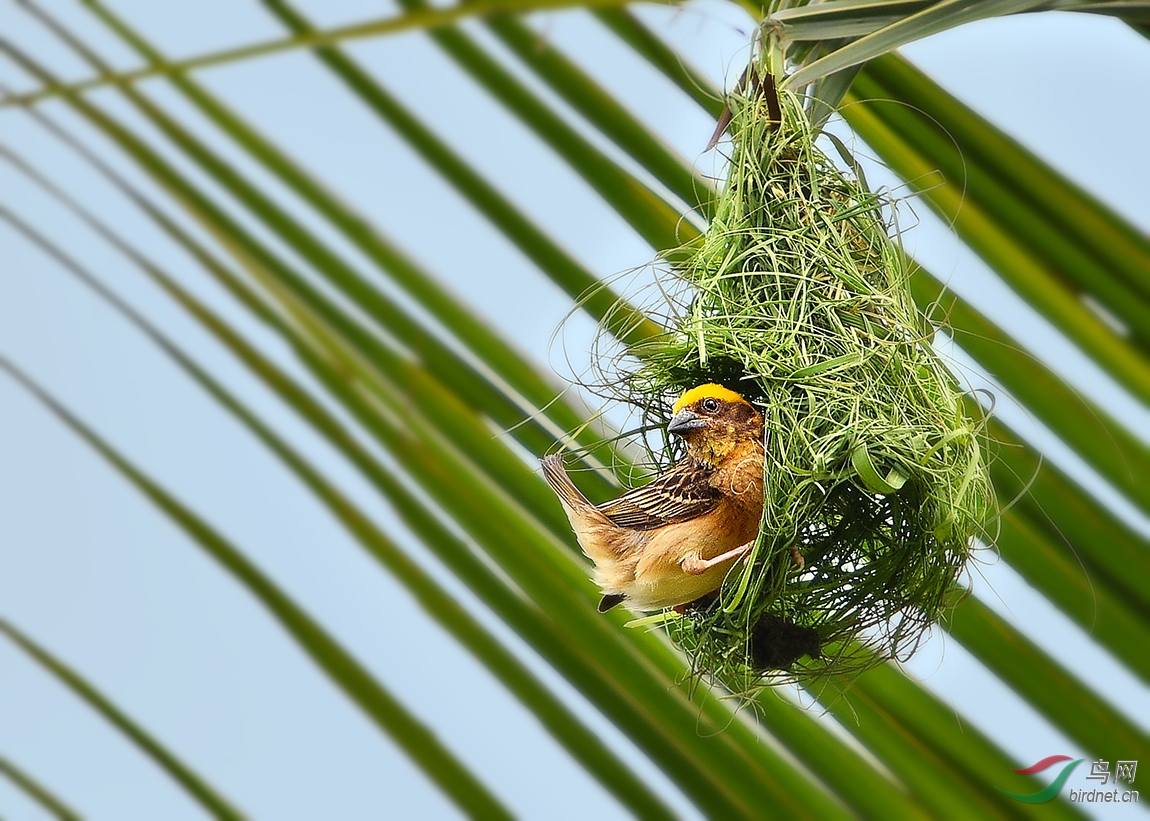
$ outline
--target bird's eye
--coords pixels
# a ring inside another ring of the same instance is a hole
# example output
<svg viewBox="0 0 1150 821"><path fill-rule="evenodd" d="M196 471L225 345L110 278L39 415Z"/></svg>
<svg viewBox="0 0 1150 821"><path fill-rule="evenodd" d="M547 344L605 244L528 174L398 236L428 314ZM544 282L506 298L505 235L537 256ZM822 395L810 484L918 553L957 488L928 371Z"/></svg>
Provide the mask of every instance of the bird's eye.
<svg viewBox="0 0 1150 821"><path fill-rule="evenodd" d="M712 413L716 412L719 408L719 402L713 398L708 398L703 400L702 405L702 409L707 412Z"/></svg>

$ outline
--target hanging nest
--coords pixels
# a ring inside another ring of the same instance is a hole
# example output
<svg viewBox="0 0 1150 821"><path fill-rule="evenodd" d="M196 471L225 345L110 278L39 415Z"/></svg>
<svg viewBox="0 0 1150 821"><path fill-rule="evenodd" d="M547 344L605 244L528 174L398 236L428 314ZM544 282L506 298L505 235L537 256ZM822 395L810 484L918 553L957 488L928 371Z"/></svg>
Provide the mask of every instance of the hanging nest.
<svg viewBox="0 0 1150 821"><path fill-rule="evenodd" d="M750 81L730 101L732 145L728 178L706 235L666 258L681 260L657 281L662 307L646 306L663 324L663 333L600 363L600 386L640 411L648 431L665 427L670 400L691 387L714 381L738 392L759 408L765 419L765 503L758 541L749 556L734 567L716 597L644 622L661 620L696 668L745 695L764 683L817 680L860 671L892 657L905 658L956 597L957 579L994 509L994 497L980 453L983 420L969 417L963 390L932 347L933 329L909 296L908 264L884 218L885 200L867 191L860 174L845 174L823 153L797 95L779 92L760 61L749 69ZM662 442L649 453L657 468L679 455Z"/></svg>

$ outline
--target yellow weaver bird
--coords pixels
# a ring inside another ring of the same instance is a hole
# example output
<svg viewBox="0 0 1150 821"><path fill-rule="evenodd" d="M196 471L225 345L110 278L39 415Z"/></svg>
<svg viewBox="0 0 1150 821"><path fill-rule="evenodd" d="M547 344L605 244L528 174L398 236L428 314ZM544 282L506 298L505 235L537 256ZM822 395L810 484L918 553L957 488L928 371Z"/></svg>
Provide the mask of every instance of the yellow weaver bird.
<svg viewBox="0 0 1150 821"><path fill-rule="evenodd" d="M585 554L595 562L595 578L603 592L600 613L624 601L630 609L643 611L688 604L718 589L733 564L755 544L763 509L764 429L762 416L741 395L719 385L706 384L685 392L674 405L668 432L685 440L686 456L652 482L596 507L570 481L560 455L547 456L542 462L544 476L559 498Z"/></svg>

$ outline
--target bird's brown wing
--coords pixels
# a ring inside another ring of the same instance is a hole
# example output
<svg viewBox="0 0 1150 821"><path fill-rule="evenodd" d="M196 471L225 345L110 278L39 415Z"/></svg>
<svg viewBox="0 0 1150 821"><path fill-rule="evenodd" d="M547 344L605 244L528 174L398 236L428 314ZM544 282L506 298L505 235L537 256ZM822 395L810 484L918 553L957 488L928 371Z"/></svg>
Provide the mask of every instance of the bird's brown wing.
<svg viewBox="0 0 1150 821"><path fill-rule="evenodd" d="M676 465L650 483L627 493L617 499L600 505L597 509L617 526L641 530L648 530L698 517L712 510L721 499L721 493L707 482L714 471L690 461L684 461Z"/></svg>

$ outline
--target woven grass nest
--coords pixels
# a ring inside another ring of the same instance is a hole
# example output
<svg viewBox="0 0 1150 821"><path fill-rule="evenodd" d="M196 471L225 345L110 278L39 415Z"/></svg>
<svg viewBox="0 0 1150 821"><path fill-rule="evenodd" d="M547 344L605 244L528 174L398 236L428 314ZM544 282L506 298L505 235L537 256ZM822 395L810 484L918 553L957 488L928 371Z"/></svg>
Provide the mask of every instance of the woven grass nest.
<svg viewBox="0 0 1150 821"><path fill-rule="evenodd" d="M643 306L664 325L662 333L620 355L602 358L598 385L639 411L647 431L665 428L671 398L694 386L713 381L739 392L765 416L765 503L758 541L749 557L734 567L715 600L640 621L661 622L699 671L743 695L769 683L825 680L910 654L928 629L957 598L957 579L994 512L994 498L980 448L984 419L968 415L965 392L932 347L934 330L910 298L908 263L883 216L887 202L868 191L857 175L842 172L818 146L799 96L776 89L764 66L752 64L745 90L729 99L731 144L728 178L705 236L674 253L658 278L659 305ZM672 442L648 448L656 469L677 458Z"/></svg>

